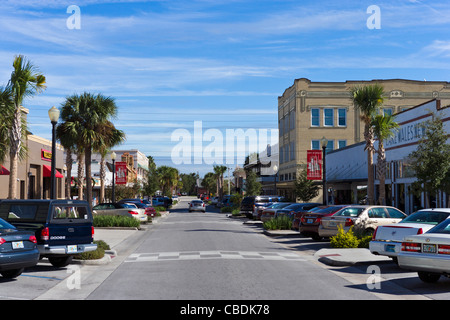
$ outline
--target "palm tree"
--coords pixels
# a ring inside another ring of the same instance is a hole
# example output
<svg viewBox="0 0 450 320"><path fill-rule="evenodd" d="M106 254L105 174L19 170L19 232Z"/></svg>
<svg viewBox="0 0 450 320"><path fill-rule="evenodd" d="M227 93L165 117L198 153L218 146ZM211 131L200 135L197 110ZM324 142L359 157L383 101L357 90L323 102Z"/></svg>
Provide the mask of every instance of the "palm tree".
<svg viewBox="0 0 450 320"><path fill-rule="evenodd" d="M217 178L217 181L218 195L221 200L223 197L223 174L226 172L227 168L226 166L220 165L215 165L213 166L214 172Z"/></svg>
<svg viewBox="0 0 450 320"><path fill-rule="evenodd" d="M379 143L377 153L377 173L380 184L379 187L379 193L380 193L378 201L380 205L385 205L385 187L386 165L386 155L384 145L384 140L388 139L394 135L394 131L400 126L394 121L394 116L390 115L376 115L372 120L371 125L372 125L375 137L377 138Z"/></svg>
<svg viewBox="0 0 450 320"><path fill-rule="evenodd" d="M371 124L372 119L375 115L383 102L384 87L378 84L373 85L352 87L350 90L351 94L351 98L355 107L361 111L361 119L365 125L364 136L366 143L365 150L367 150L368 176L367 195L369 204L374 204L374 175L373 171L374 133Z"/></svg>
<svg viewBox="0 0 450 320"><path fill-rule="evenodd" d="M160 184L160 188L161 188L164 195L171 195L174 187L177 186L178 181L179 177L179 173L177 169L172 167L166 166L161 166L156 169L157 173Z"/></svg>
<svg viewBox="0 0 450 320"><path fill-rule="evenodd" d="M91 205L92 201L92 185L91 158L93 150L98 150L103 146L108 146L112 137L105 132L111 133L110 130L117 131L109 120L117 115L117 107L113 98L104 96L100 94L94 95L86 92L80 95L74 95L67 98L61 109L61 118L65 120L66 131L73 135L76 142L77 148L82 149L85 155L86 187L86 199ZM105 126L109 128L105 130Z"/></svg>
<svg viewBox="0 0 450 320"><path fill-rule="evenodd" d="M14 110L14 104L11 93L10 89L7 87L0 87L0 165L4 162L9 150L9 133L10 125L12 117Z"/></svg>
<svg viewBox="0 0 450 320"><path fill-rule="evenodd" d="M24 149L24 145L23 141L26 136L26 120L22 118L22 105L25 98L30 97L41 92L46 88L45 83L45 76L39 72L35 66L22 55L17 55L13 62L13 71L7 86L10 92L14 106L13 116L11 120L10 135L10 166L9 187L8 198L12 199L16 198L17 189L18 163L21 153Z"/></svg>

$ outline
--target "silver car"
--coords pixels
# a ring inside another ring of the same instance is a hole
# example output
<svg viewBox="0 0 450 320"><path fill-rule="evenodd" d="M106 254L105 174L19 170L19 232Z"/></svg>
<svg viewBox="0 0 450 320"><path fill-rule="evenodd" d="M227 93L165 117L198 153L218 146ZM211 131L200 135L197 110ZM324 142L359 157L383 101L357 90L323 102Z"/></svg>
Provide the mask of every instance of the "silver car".
<svg viewBox="0 0 450 320"><path fill-rule="evenodd" d="M201 200L192 200L189 204L189 212L195 211L199 211L206 212L206 208L205 203Z"/></svg>

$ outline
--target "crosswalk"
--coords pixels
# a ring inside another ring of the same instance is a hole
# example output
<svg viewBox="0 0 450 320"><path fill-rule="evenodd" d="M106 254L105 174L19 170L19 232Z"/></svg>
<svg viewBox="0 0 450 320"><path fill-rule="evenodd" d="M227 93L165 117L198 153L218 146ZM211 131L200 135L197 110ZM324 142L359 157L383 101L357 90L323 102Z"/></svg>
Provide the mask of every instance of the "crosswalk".
<svg viewBox="0 0 450 320"><path fill-rule="evenodd" d="M175 260L183 261L184 260L197 260L220 259L229 259L252 260L267 260L290 261L307 261L296 253L288 252L265 252L243 251L232 251L194 251L172 252L146 253L140 253L130 254L124 262L132 263L133 262L151 262Z"/></svg>

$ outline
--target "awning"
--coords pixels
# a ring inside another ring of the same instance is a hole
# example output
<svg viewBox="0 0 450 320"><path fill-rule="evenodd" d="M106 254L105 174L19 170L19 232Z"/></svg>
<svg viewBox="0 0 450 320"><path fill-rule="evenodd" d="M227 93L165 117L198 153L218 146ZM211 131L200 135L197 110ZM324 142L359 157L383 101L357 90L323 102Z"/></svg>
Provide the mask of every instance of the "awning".
<svg viewBox="0 0 450 320"><path fill-rule="evenodd" d="M51 166L47 165L43 165L43 176L46 177L51 177ZM57 170L55 170L55 177L58 178L63 178L64 176Z"/></svg>
<svg viewBox="0 0 450 320"><path fill-rule="evenodd" d="M9 170L8 170L3 166L1 166L0 175L8 175L10 174Z"/></svg>

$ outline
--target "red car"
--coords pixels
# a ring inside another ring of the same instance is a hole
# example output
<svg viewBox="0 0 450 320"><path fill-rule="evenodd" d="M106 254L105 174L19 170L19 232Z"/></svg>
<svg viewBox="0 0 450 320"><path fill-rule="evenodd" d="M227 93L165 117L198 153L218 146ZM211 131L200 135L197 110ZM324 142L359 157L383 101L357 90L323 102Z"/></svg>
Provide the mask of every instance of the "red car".
<svg viewBox="0 0 450 320"><path fill-rule="evenodd" d="M309 237L317 241L323 239L319 235L318 230L320 223L321 219L326 216L330 216L348 205L332 205L328 206L321 206L314 209L310 212L302 216L300 223L299 230L302 235Z"/></svg>

